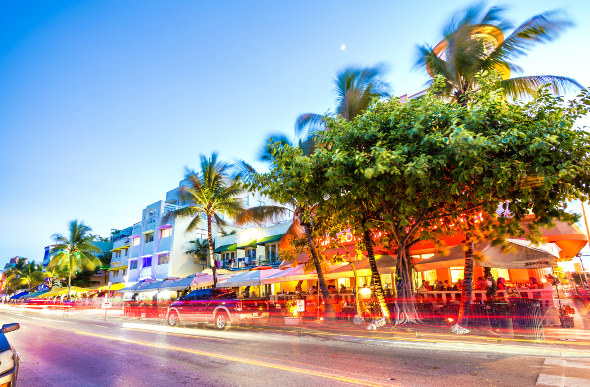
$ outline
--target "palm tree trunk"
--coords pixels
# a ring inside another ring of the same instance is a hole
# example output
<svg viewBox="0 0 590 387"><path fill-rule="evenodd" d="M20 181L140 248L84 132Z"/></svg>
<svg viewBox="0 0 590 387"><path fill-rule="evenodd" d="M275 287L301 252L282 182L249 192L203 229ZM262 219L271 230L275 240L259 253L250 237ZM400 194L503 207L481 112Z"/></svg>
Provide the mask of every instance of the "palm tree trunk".
<svg viewBox="0 0 590 387"><path fill-rule="evenodd" d="M419 322L420 318L416 306L410 258L409 248L403 244L399 244L396 271L396 303L397 307L396 320L396 324L413 324Z"/></svg>
<svg viewBox="0 0 590 387"><path fill-rule="evenodd" d="M363 234L365 246L367 250L368 259L371 268L371 272L375 295L377 299L382 315L386 320L389 320L390 315L385 301L384 294L379 272L376 263L373 247L373 242L370 230L365 230Z"/></svg>
<svg viewBox="0 0 590 387"><path fill-rule="evenodd" d="M212 218L209 214L208 216L207 214L208 237L209 247L209 257L212 270L213 282L213 288L217 288L217 271L214 258L214 248L212 234Z"/></svg>
<svg viewBox="0 0 590 387"><path fill-rule="evenodd" d="M71 259L72 261L72 256L70 253L70 256L68 258L68 293L67 298L68 302L70 301L71 283L71 279L72 275L71 270L72 264Z"/></svg>
<svg viewBox="0 0 590 387"><path fill-rule="evenodd" d="M331 302L330 296L325 280L319 257L312 238L311 227L308 223L302 223L305 230L307 240L314 264L318 278L318 282L322 295L324 301L325 311L325 315L327 319L335 319L336 316L335 311Z"/></svg>
<svg viewBox="0 0 590 387"><path fill-rule="evenodd" d="M465 260L463 288L461 294L461 298L460 307L456 323L457 326L462 327L469 317L470 306L472 299L473 273L474 262L473 257L473 253L474 247L472 242L466 242Z"/></svg>

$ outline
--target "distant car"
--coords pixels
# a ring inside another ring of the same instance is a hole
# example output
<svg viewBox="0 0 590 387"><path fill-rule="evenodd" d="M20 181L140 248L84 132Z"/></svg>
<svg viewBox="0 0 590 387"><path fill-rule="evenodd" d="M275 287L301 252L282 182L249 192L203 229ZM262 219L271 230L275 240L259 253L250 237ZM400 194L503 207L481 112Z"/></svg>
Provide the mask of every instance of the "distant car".
<svg viewBox="0 0 590 387"><path fill-rule="evenodd" d="M14 387L16 383L19 365L19 357L17 353L9 343L4 334L6 333L14 331L20 328L19 323L13 323L9 324L4 324L1 329L0 336L0 386Z"/></svg>
<svg viewBox="0 0 590 387"><path fill-rule="evenodd" d="M166 318L170 326L175 326L182 322L207 323L213 323L217 329L225 329L230 323L248 322L254 320L267 319L269 315L268 306L268 301L264 299L238 299L235 291L228 289L198 289L190 293L171 304L168 309Z"/></svg>

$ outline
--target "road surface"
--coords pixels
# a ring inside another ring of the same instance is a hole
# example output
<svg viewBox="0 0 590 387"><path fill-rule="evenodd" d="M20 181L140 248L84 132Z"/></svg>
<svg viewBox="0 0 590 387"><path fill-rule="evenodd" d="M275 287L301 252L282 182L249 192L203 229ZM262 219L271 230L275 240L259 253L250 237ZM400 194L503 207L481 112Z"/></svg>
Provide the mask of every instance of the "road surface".
<svg viewBox="0 0 590 387"><path fill-rule="evenodd" d="M100 320L95 317L51 315L30 312L2 310L0 314L0 323L19 322L22 329L8 334L8 339L22 356L18 385L23 386L273 386L375 385L432 386L535 386L538 382L544 385L590 386L590 359L565 359L500 354L403 348L385 343L370 341L348 341L310 336L270 329L240 328L219 331L206 327L192 327L170 328L166 326L122 319Z"/></svg>

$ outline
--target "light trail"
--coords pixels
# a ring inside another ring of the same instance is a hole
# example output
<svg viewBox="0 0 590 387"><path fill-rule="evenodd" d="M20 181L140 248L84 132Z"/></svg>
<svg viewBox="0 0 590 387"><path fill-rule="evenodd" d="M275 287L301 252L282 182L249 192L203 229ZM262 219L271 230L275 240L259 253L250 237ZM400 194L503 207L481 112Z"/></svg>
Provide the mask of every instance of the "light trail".
<svg viewBox="0 0 590 387"><path fill-rule="evenodd" d="M190 338L195 338L208 339L222 341L230 342L232 340L221 338L206 336L202 336L190 334L186 334L170 332L165 331L161 330L151 329L146 329L126 327L122 327L122 329L124 329L134 331L152 333L159 333L181 337Z"/></svg>
<svg viewBox="0 0 590 387"><path fill-rule="evenodd" d="M295 373L318 377L355 385L372 386L392 386L391 382L386 384L377 382L373 380L365 380L354 378L348 378L325 372L301 368L287 365L283 365L267 362L242 358L234 356L179 347L136 340L113 336L80 331L76 331L77 334L118 341L167 350L178 351L218 359L275 369Z"/></svg>

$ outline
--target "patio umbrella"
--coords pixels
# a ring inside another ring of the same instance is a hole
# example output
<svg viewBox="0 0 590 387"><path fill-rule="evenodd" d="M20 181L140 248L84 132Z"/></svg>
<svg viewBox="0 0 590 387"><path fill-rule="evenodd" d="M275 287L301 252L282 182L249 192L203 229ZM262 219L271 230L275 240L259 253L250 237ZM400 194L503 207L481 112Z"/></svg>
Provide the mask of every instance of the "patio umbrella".
<svg viewBox="0 0 590 387"><path fill-rule="evenodd" d="M167 279L156 281L151 282L146 285L141 287L140 289L138 286L137 291L140 292L154 290L156 290L166 288L166 286L172 284L180 279L178 278L167 278Z"/></svg>
<svg viewBox="0 0 590 387"><path fill-rule="evenodd" d="M397 261L396 257L389 255L377 255L375 258L378 269L380 274L390 274L394 273ZM328 271L325 275L326 279L345 278L354 277L354 272L350 263ZM357 276L371 276L371 270L368 258L357 261L352 261L357 272Z"/></svg>
<svg viewBox="0 0 590 387"><path fill-rule="evenodd" d="M501 246L492 246L490 242L484 242L479 244L475 249L485 258L481 261L476 261L475 264L479 266L507 269L530 269L551 267L555 266L558 259L560 251L559 247L552 243L543 243L535 246L532 242L526 240L514 239L506 239L510 246L510 251L503 252ZM415 264L415 270L419 271L423 271L447 268L454 266L463 266L465 261L465 254L462 245L451 247L449 255L445 256L439 254Z"/></svg>
<svg viewBox="0 0 590 387"><path fill-rule="evenodd" d="M305 273L304 269L304 265L297 265L299 266L289 268L278 272L265 278L261 279L261 284L269 284L283 282L291 281L310 280L317 280L317 275L315 271L311 272Z"/></svg>
<svg viewBox="0 0 590 387"><path fill-rule="evenodd" d="M279 272L279 269L274 269L271 268L267 269L258 269L249 271L235 276L227 279L218 283L218 286L223 287L230 287L253 286L257 286L261 285L261 280Z"/></svg>

